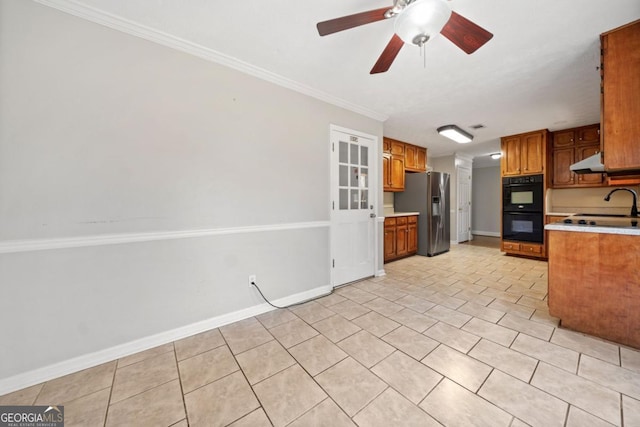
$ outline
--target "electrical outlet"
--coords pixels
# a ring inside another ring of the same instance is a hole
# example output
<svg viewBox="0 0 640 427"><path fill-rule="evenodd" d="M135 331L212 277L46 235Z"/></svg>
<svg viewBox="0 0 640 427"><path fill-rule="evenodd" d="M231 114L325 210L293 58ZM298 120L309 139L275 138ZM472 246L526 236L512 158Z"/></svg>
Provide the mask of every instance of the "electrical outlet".
<svg viewBox="0 0 640 427"><path fill-rule="evenodd" d="M256 275L249 275L248 278L249 287L252 287L257 280Z"/></svg>

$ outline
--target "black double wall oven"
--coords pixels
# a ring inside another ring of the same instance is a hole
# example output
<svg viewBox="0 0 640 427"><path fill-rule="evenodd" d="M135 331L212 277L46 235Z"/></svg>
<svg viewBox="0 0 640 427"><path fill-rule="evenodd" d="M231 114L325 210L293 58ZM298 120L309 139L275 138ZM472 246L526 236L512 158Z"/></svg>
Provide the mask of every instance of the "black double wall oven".
<svg viewBox="0 0 640 427"><path fill-rule="evenodd" d="M531 176L505 177L502 179L503 205L502 237L504 240L537 243L543 244L544 232L544 175L533 175Z"/></svg>

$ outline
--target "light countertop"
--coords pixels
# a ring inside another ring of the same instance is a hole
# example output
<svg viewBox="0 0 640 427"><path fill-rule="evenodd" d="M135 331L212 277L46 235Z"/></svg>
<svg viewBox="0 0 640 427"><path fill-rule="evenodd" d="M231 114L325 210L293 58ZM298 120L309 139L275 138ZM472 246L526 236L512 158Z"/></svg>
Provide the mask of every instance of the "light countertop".
<svg viewBox="0 0 640 427"><path fill-rule="evenodd" d="M390 213L385 213L385 215L384 215L386 218L395 217L409 216L420 215L420 213L418 212L394 212Z"/></svg>
<svg viewBox="0 0 640 427"><path fill-rule="evenodd" d="M588 221L592 220L596 222L596 225L564 224L562 220L545 225L545 230L556 231L583 232L627 235L636 235L640 236L640 227L636 226L632 226L632 219L628 217L623 218L605 217L585 217L577 216L572 219L584 219Z"/></svg>

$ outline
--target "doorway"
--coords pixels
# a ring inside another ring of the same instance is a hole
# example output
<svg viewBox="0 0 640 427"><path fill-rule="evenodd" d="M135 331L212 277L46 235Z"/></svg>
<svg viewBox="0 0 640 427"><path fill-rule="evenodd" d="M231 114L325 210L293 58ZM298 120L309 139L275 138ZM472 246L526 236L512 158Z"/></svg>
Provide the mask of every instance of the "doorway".
<svg viewBox="0 0 640 427"><path fill-rule="evenodd" d="M463 166L457 166L457 211L458 215L457 222L457 239L458 243L469 241L471 237L471 169Z"/></svg>
<svg viewBox="0 0 640 427"><path fill-rule="evenodd" d="M374 275L377 255L377 244L376 233L377 227L376 212L378 187L377 154L378 137L331 125L330 130L331 170L331 204L330 208L331 248L331 277L333 286L337 286Z"/></svg>

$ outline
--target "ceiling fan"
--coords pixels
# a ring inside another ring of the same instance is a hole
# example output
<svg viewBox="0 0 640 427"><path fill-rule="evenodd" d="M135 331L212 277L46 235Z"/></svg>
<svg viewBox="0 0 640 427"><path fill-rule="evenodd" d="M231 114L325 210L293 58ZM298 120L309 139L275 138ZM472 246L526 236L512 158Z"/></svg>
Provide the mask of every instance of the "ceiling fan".
<svg viewBox="0 0 640 427"><path fill-rule="evenodd" d="M370 74L382 73L388 70L404 44L408 43L423 47L426 42L439 32L461 49L468 54L475 52L492 38L493 34L460 15L452 11L446 0L395 0L391 8L382 8L359 13L317 23L317 27L320 37L363 25L395 17L394 29L395 33L370 72Z"/></svg>

